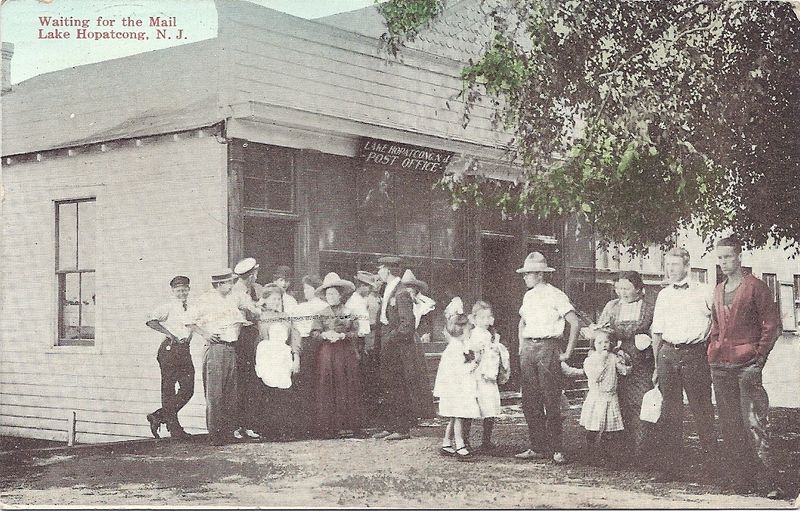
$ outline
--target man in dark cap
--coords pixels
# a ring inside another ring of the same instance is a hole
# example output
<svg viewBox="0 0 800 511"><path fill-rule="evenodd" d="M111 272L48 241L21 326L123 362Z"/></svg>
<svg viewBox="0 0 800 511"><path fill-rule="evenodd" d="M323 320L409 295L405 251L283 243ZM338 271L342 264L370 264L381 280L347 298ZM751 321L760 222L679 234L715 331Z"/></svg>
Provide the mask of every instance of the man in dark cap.
<svg viewBox="0 0 800 511"><path fill-rule="evenodd" d="M146 325L152 329L166 336L158 349L157 358L161 373L161 408L147 415L153 437L160 438L159 429L161 424L165 424L172 438L180 439L190 436L180 425L177 414L193 396L195 371L189 349L191 333L186 326L187 301L190 289L190 279L184 276L176 276L170 282L173 298L154 310L148 317Z"/></svg>
<svg viewBox="0 0 800 511"><path fill-rule="evenodd" d="M397 257L383 257L378 260L378 276L385 284L379 322L380 342L381 346L380 363L383 385L383 415L385 430L376 434L373 438L383 438L387 440L401 440L410 438L410 428L416 424L417 414L413 406L412 392L414 387L414 380L418 377L415 362L415 319L413 311L413 299L405 285L401 283L402 260Z"/></svg>

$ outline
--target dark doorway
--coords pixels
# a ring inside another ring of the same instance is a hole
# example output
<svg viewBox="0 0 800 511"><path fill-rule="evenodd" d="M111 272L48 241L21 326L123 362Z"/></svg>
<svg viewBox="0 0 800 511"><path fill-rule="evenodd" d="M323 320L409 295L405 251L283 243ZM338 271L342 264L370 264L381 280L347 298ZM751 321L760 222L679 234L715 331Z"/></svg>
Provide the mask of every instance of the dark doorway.
<svg viewBox="0 0 800 511"><path fill-rule="evenodd" d="M244 257L254 257L260 265L258 282L263 284L271 281L273 272L277 266L283 265L290 266L294 271L295 263L295 247L296 227L295 222L288 220L250 216L244 216ZM294 288L289 291L296 295L297 290ZM298 285L295 278L294 286Z"/></svg>
<svg viewBox="0 0 800 511"><path fill-rule="evenodd" d="M521 263L514 257L517 253L514 237L484 233L481 242L482 264L481 287L481 298L491 304L495 318L495 326L501 337L501 341L509 350L512 363L512 374L510 380L501 390L519 390L518 338L519 310L525 290L524 280L515 271Z"/></svg>

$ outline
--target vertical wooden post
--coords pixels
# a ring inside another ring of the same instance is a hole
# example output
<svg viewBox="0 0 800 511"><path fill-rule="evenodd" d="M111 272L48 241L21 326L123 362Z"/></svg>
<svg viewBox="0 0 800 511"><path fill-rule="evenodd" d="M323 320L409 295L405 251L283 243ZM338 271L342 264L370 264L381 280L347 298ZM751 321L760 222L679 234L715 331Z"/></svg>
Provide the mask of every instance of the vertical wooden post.
<svg viewBox="0 0 800 511"><path fill-rule="evenodd" d="M68 434L67 445L70 447L74 446L75 442L76 432L76 411L70 411L68 418Z"/></svg>
<svg viewBox="0 0 800 511"><path fill-rule="evenodd" d="M228 148L227 190L228 202L228 264L231 268L242 256L244 248L244 225L243 208L244 172L245 158L243 145L245 141L238 139L229 141Z"/></svg>

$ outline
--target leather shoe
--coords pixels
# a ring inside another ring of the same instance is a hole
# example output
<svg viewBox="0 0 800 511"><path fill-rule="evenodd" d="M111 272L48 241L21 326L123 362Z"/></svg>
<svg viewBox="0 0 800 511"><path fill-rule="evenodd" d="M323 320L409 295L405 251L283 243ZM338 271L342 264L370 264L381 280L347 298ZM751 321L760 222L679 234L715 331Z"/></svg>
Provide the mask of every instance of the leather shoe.
<svg viewBox="0 0 800 511"><path fill-rule="evenodd" d="M261 435L257 434L257 433L250 429L246 429L244 432L247 437L253 439L257 439L261 438Z"/></svg>
<svg viewBox="0 0 800 511"><path fill-rule="evenodd" d="M146 416L149 423L151 432L154 438L158 439L160 438L159 431L160 425L161 423L159 419L155 417L154 413L151 413Z"/></svg>
<svg viewBox="0 0 800 511"><path fill-rule="evenodd" d="M534 451L531 449L522 452L514 455L515 458L524 460L535 459L544 459L545 455Z"/></svg>
<svg viewBox="0 0 800 511"><path fill-rule="evenodd" d="M192 435L188 433L184 430L182 428L180 429L174 429L170 430L170 434L171 438L178 440L182 440L190 438Z"/></svg>
<svg viewBox="0 0 800 511"><path fill-rule="evenodd" d="M404 433L394 432L384 438L384 440L385 440L389 441L411 439L410 434L406 433Z"/></svg>

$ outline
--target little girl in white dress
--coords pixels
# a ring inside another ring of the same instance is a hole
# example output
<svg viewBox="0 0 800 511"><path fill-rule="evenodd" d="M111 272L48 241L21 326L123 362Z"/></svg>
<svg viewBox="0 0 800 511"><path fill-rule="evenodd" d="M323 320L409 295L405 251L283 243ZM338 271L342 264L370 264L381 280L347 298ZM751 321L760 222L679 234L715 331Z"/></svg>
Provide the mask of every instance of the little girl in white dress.
<svg viewBox="0 0 800 511"><path fill-rule="evenodd" d="M508 351L499 341L499 334L490 332L490 328L494 322L494 318L491 307L487 302L479 301L473 305L471 319L474 326L470 333L470 345L478 352L479 364L475 373L478 401L483 427L481 451L489 451L497 448L491 438L495 420L501 413L501 402L498 384L503 384L507 382L510 374L510 359Z"/></svg>
<svg viewBox="0 0 800 511"><path fill-rule="evenodd" d="M440 452L445 455L454 456L461 460L471 459L474 455L466 446L463 432L465 420L480 418L480 413L477 394L477 385L474 373L478 366L477 354L468 344L468 318L463 312L463 302L456 296L445 310L446 325L445 334L448 344L441 356L433 391L434 396L439 398L439 415L450 418L445 433Z"/></svg>

